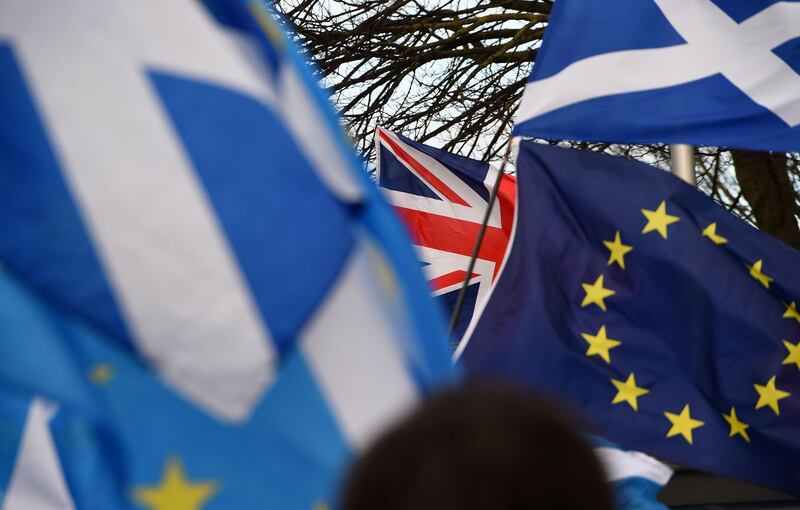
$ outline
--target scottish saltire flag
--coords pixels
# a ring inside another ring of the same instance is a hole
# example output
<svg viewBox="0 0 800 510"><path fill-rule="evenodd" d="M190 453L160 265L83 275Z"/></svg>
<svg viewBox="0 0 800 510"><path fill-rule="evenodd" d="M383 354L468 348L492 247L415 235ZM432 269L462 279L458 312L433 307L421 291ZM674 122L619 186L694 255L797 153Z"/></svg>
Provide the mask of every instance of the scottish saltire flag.
<svg viewBox="0 0 800 510"><path fill-rule="evenodd" d="M697 190L669 174L627 159L524 142L519 149L517 220L507 260L460 359L468 372L507 376L554 392L581 408L603 436L619 444L677 464L747 480L793 494L800 494L800 316L800 276L797 271L800 254L738 219Z"/></svg>
<svg viewBox="0 0 800 510"><path fill-rule="evenodd" d="M441 318L434 307L403 229L355 160L325 97L260 1L250 1L0 0L0 356L0 495L3 509L86 508L206 509L223 508L323 508L334 500L337 479L348 462L386 423L446 378L451 366Z"/></svg>
<svg viewBox="0 0 800 510"><path fill-rule="evenodd" d="M378 127L375 134L377 181L384 195L403 219L412 237L418 257L422 262L434 296L441 304L449 318L454 309L458 294L463 284L476 239L486 211L489 195L496 178L498 170L487 163L457 155L413 141L403 136ZM516 181L513 175L506 175L502 180L495 205L490 216L485 235L465 297L463 307L452 337L459 340L471 321L474 312L486 299L504 258L513 223Z"/></svg>
<svg viewBox="0 0 800 510"><path fill-rule="evenodd" d="M555 3L546 35L516 115L514 134L547 138L637 143L683 143L788 152L800 150L800 0L615 0L607 3L590 0L560 0Z"/></svg>
<svg viewBox="0 0 800 510"><path fill-rule="evenodd" d="M657 498L658 494L671 478L673 471L669 466L641 452L627 450L602 438L596 437L590 437L595 447L595 453L601 463L612 490L615 506L618 510L667 510L667 506L659 502Z"/></svg>

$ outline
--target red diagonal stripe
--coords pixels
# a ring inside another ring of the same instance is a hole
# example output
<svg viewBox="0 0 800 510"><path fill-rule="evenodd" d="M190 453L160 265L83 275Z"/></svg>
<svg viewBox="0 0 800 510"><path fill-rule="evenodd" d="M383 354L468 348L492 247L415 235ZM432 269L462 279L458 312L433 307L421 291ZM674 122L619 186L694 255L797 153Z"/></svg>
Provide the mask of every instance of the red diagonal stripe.
<svg viewBox="0 0 800 510"><path fill-rule="evenodd" d="M395 207L410 232L415 244L426 247L459 254L466 256L471 256L478 233L480 224L419 211L400 207ZM508 243L508 233L498 227L487 227L478 258L491 261L495 264L494 278L501 263Z"/></svg>
<svg viewBox="0 0 800 510"><path fill-rule="evenodd" d="M416 160L386 134L383 130L379 130L379 135L381 139L391 147L396 155L410 166L424 179L451 202L457 204L470 207L458 194L446 185L435 175Z"/></svg>
<svg viewBox="0 0 800 510"><path fill-rule="evenodd" d="M431 280L429 282L433 290L438 290L457 284L463 283L467 271L459 270L438 277ZM476 277L480 274L472 273L469 280Z"/></svg>

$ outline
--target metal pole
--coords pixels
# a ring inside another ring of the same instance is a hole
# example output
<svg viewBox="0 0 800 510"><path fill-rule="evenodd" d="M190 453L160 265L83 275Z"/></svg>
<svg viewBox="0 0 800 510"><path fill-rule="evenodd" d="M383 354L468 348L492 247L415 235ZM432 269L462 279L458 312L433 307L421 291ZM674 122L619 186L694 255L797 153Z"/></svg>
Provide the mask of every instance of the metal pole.
<svg viewBox="0 0 800 510"><path fill-rule="evenodd" d="M694 154L694 146L682 144L670 144L670 160L672 173L689 184L696 187L697 185L695 173Z"/></svg>
<svg viewBox="0 0 800 510"><path fill-rule="evenodd" d="M464 280L460 289L458 297L451 318L448 333L451 337L454 330L461 312L471 276L474 269L490 216L494 206L501 181L505 172L505 168L511 153L511 139L509 139L505 155L503 159L498 173L490 193L490 195L487 206L479 232L475 242Z"/></svg>

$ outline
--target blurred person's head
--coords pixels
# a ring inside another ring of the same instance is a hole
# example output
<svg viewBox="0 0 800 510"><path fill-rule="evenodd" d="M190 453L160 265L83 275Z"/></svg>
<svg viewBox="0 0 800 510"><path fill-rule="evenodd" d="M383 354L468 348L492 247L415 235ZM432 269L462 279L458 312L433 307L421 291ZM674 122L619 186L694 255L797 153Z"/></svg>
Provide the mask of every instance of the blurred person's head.
<svg viewBox="0 0 800 510"><path fill-rule="evenodd" d="M378 440L356 463L346 484L343 496L343 510L428 510L585 509L608 510L612 509L611 498L601 467L592 450L563 414L524 390L508 385L471 383L444 392L428 400L409 417Z"/></svg>

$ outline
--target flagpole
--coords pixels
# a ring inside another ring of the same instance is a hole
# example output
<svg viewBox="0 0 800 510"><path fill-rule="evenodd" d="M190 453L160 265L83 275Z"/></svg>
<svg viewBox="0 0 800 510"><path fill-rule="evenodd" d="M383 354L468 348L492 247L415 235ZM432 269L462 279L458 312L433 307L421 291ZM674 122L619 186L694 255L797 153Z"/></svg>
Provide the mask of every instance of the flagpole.
<svg viewBox="0 0 800 510"><path fill-rule="evenodd" d="M670 144L670 161L672 173L694 187L697 186L695 171L694 154L694 146L683 144Z"/></svg>
<svg viewBox="0 0 800 510"><path fill-rule="evenodd" d="M486 210L485 211L482 223L476 239L463 282L462 283L449 325L448 335L452 336L462 309L466 294L476 262L483 240L490 216L497 198L498 191L504 175L506 166L511 153L512 139L510 138L498 172L491 190Z"/></svg>

